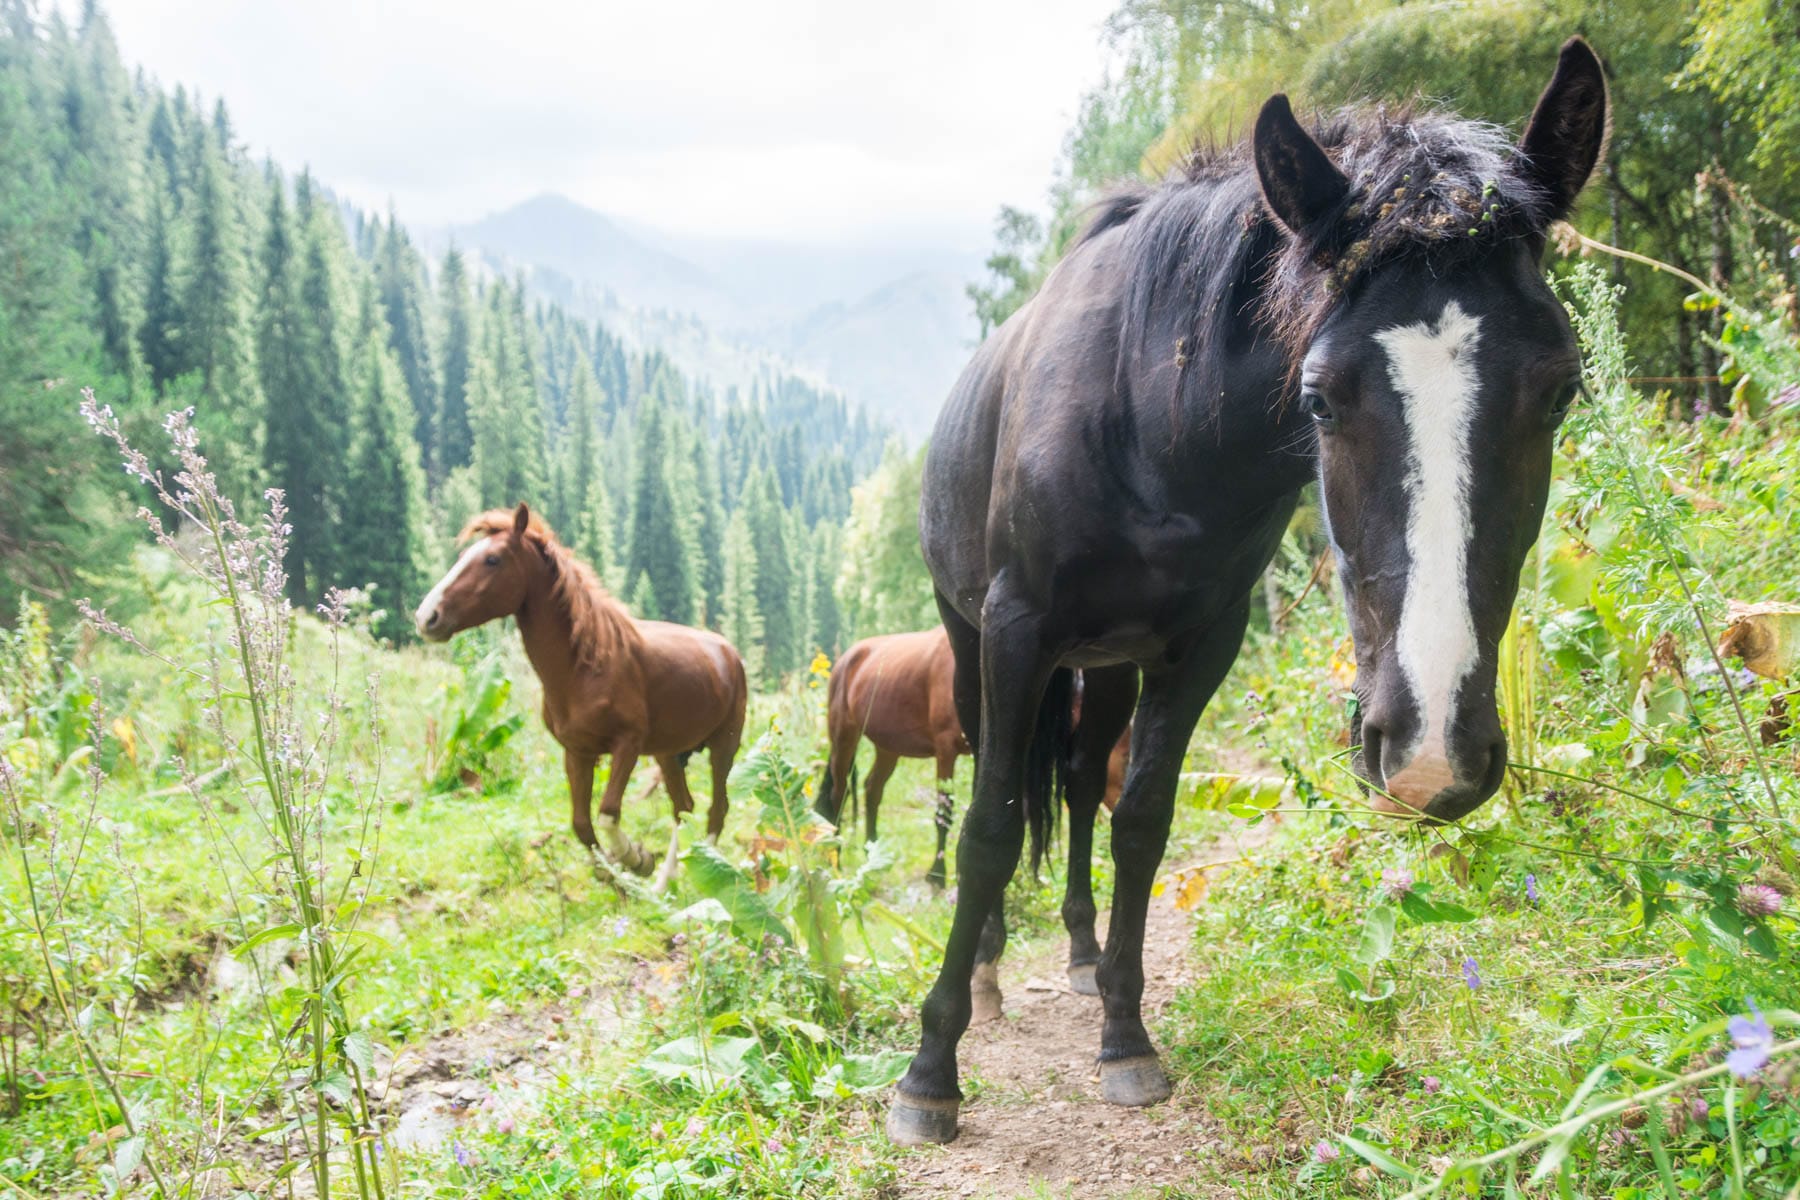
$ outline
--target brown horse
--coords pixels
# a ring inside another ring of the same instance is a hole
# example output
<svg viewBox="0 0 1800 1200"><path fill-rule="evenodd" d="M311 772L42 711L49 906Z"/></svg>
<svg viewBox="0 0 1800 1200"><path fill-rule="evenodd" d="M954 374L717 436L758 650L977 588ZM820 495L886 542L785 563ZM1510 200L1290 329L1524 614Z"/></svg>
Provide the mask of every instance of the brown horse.
<svg viewBox="0 0 1800 1200"><path fill-rule="evenodd" d="M882 793L900 758L933 758L936 764L937 794L934 821L937 832L937 850L926 880L940 887L946 882L945 850L955 811L950 789L958 756L971 752L956 712L953 693L954 662L946 630L941 625L927 631L876 636L854 643L833 666L828 695L828 762L816 809L829 820L838 824L846 799L854 811L855 761L861 739L866 737L876 749L864 796L866 840L875 841ZM1129 728L1112 752L1103 802L1110 812L1122 786L1129 749Z"/></svg>
<svg viewBox="0 0 1800 1200"><path fill-rule="evenodd" d="M726 780L742 738L748 692L745 670L736 648L714 633L662 622L636 620L607 594L592 570L575 558L522 503L515 511L493 510L470 519L458 541L470 543L449 572L421 602L414 617L421 637L441 643L460 631L508 615L516 619L529 659L543 686L543 721L564 749L574 833L592 851L599 847L590 813L594 773L599 757L611 755L611 770L600 808L607 849L616 862L647 875L654 857L620 832L621 801L638 757L653 756L669 794L676 822L695 807L685 779L685 759L704 747L709 753L713 781L706 836L716 842L728 809ZM667 883L678 844L673 838L660 882Z"/></svg>

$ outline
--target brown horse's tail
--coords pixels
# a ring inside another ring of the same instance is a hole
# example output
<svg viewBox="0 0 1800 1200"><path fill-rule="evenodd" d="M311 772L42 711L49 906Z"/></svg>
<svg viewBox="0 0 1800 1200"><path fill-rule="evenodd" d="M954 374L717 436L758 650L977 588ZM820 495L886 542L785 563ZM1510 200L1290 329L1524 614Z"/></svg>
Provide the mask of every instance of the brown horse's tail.
<svg viewBox="0 0 1800 1200"><path fill-rule="evenodd" d="M1058 668L1053 672L1041 703L1025 764L1024 801L1030 839L1030 866L1035 877L1045 848L1053 836L1063 799L1073 753L1074 703L1074 671L1069 668Z"/></svg>
<svg viewBox="0 0 1800 1200"><path fill-rule="evenodd" d="M856 815L857 778L856 755L860 737L849 742L844 794L837 793L835 784L841 751L839 721L847 718L843 693L847 673L841 660L830 676L828 687L827 732L828 740L828 753L823 776L818 786L815 811L840 829L845 827L843 808L847 797L849 804L848 822L854 823Z"/></svg>

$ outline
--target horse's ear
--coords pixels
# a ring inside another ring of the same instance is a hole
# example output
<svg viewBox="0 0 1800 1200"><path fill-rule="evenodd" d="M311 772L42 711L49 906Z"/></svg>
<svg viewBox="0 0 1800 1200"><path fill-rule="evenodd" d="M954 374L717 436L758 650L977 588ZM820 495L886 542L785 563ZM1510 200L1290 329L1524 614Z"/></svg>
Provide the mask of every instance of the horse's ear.
<svg viewBox="0 0 1800 1200"><path fill-rule="evenodd" d="M1256 121L1253 140L1254 157L1263 196L1271 213L1294 234L1303 233L1336 210L1349 192L1349 182L1314 139L1298 124L1285 94L1275 94L1265 103Z"/></svg>
<svg viewBox="0 0 1800 1200"><path fill-rule="evenodd" d="M1537 103L1518 147L1520 172L1544 190L1550 200L1552 220L1565 217L1599 161L1609 133L1609 107L1604 69L1594 50L1581 37L1572 37L1563 45L1553 77Z"/></svg>
<svg viewBox="0 0 1800 1200"><path fill-rule="evenodd" d="M514 516L513 529L514 536L522 538L525 534L530 522L530 512L527 504L522 502L517 505Z"/></svg>

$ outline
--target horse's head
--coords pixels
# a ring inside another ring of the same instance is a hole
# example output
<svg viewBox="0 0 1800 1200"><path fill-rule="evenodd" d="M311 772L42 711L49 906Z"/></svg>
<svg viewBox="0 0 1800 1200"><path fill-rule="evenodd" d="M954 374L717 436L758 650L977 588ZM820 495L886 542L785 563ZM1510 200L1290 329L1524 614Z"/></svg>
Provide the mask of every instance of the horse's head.
<svg viewBox="0 0 1800 1200"><path fill-rule="evenodd" d="M522 502L512 514L499 509L473 518L463 531L462 539L468 543L453 566L420 603L415 613L415 625L422 639L441 642L461 631L518 612L525 602L532 576L540 564L545 531Z"/></svg>
<svg viewBox="0 0 1800 1200"><path fill-rule="evenodd" d="M1495 699L1497 655L1523 566L1545 510L1556 431L1581 386L1578 348L1565 314L1538 266L1548 224L1565 216L1600 157L1608 128L1605 76L1594 52L1577 38L1564 46L1556 71L1517 146L1497 140L1489 127L1429 115L1388 121L1382 136L1334 146L1328 130L1317 141L1296 123L1284 97L1271 99L1256 123L1254 153L1264 199L1287 235L1275 286L1312 290L1291 306L1289 331L1299 365L1299 402L1316 428L1323 500L1357 650L1362 778L1382 791L1379 808L1449 820L1472 810L1497 791L1507 755Z"/></svg>

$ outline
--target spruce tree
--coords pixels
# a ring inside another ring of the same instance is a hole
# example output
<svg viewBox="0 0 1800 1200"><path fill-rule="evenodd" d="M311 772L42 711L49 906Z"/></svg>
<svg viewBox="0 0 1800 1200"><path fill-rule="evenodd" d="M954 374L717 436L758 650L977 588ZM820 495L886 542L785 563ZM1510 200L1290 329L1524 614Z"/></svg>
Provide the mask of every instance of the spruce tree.
<svg viewBox="0 0 1800 1200"><path fill-rule="evenodd" d="M738 651L752 680L760 681L764 674L764 627L757 599L758 567L755 548L746 511L740 507L727 523L723 554L724 579L719 630Z"/></svg>
<svg viewBox="0 0 1800 1200"><path fill-rule="evenodd" d="M652 393L639 417L635 450L636 476L633 501L631 541L626 574L627 594L636 597L646 582L650 586L659 618L683 624L694 622L694 579L685 536L669 477L668 420L661 397Z"/></svg>
<svg viewBox="0 0 1800 1200"><path fill-rule="evenodd" d="M702 436L693 438L691 476L693 481L692 514L697 573L697 598L702 620L710 628L719 629L722 618L722 600L725 587L723 550L725 519L719 493L718 471L710 440Z"/></svg>
<svg viewBox="0 0 1800 1200"><path fill-rule="evenodd" d="M759 466L747 481L743 506L756 559L756 598L764 629L765 679L772 683L798 663L800 631L800 614L796 607L796 580L778 488L771 471Z"/></svg>
<svg viewBox="0 0 1800 1200"><path fill-rule="evenodd" d="M452 246L445 258L438 292L438 306L442 328L442 398L433 463L440 475L472 463L473 439L469 401L476 332L476 321L465 262L460 252Z"/></svg>
<svg viewBox="0 0 1800 1200"><path fill-rule="evenodd" d="M385 230L381 233L374 266L391 347L403 376L411 405L413 437L431 474L436 475L436 431L439 404L438 382L424 316L422 265L397 217L390 211Z"/></svg>
<svg viewBox="0 0 1800 1200"><path fill-rule="evenodd" d="M425 590L422 563L426 523L424 478L413 433L413 408L403 374L389 345L390 335L374 280L365 285L359 322L358 345L352 373L353 420L340 519L339 548L343 580L372 585L379 616L374 629L378 635L399 641L411 636L410 610Z"/></svg>

